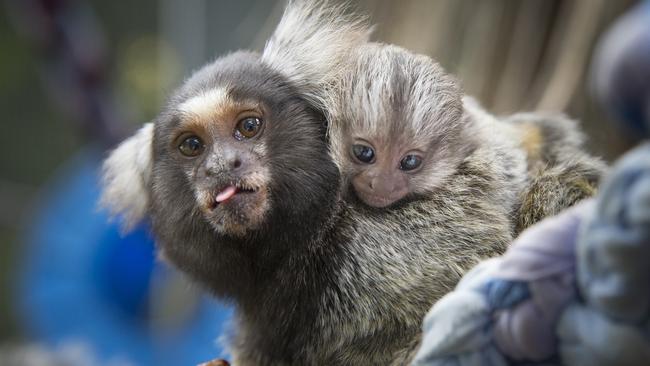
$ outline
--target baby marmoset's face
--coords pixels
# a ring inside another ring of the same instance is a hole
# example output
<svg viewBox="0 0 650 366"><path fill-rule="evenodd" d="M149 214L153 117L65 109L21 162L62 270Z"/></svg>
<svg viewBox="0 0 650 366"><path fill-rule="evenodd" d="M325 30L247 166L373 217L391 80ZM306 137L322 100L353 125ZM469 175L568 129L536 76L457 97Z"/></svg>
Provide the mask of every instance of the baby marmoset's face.
<svg viewBox="0 0 650 366"><path fill-rule="evenodd" d="M418 187L417 181L421 173L422 168L428 164L430 159L429 153L430 147L426 144L416 145L410 131L401 131L398 135L388 136L384 134L377 135L357 133L353 133L350 137L348 157L349 161L351 183L357 196L368 205L375 207L386 207L403 198Z"/></svg>
<svg viewBox="0 0 650 366"><path fill-rule="evenodd" d="M420 195L432 192L454 173L457 166L473 149L473 141L470 135L469 121L463 118L461 92L454 79L444 73L441 67L428 57L414 54L398 47L379 44L369 44L359 49L351 66L343 76L336 92L337 97L330 129L333 155L340 167L344 178L344 184L350 184L357 197L372 207L387 207L410 195Z"/></svg>

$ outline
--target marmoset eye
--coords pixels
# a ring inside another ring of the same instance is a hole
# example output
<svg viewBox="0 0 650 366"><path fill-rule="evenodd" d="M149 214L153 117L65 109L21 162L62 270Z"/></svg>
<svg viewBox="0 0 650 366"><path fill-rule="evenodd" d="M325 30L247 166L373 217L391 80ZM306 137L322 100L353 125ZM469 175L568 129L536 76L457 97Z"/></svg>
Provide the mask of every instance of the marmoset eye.
<svg viewBox="0 0 650 366"><path fill-rule="evenodd" d="M236 125L234 133L234 137L239 140L249 139L257 135L261 130L263 123L261 119L256 117L248 117L240 120Z"/></svg>
<svg viewBox="0 0 650 366"><path fill-rule="evenodd" d="M374 162L375 157L375 153L372 147L365 145L356 144L352 146L352 151L355 157L361 162L369 164Z"/></svg>
<svg viewBox="0 0 650 366"><path fill-rule="evenodd" d="M410 155L406 155L400 162L400 169L404 171L411 171L416 169L420 167L422 162L422 158L420 156L411 154Z"/></svg>
<svg viewBox="0 0 650 366"><path fill-rule="evenodd" d="M188 157L193 157L197 156L202 153L204 149L204 145L201 139L197 136L190 136L185 138L178 147L179 151L184 155Z"/></svg>

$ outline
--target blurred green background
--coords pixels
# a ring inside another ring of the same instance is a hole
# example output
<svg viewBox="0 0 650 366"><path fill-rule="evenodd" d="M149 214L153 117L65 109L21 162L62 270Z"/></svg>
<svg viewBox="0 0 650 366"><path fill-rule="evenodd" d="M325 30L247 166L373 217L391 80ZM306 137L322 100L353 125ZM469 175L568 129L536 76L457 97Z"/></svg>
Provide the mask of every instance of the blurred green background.
<svg viewBox="0 0 650 366"><path fill-rule="evenodd" d="M563 111L580 120L590 137L589 149L611 160L634 143L619 132L589 94L589 66L594 47L600 35L613 20L637 1L631 0L410 0L406 1L364 0L355 4L378 24L374 39L397 44L433 56L449 71L458 75L468 93L476 96L489 109L498 114L537 109ZM90 13L103 37L87 39L103 41L106 88L114 99L117 119L127 131L153 118L168 92L194 69L223 53L241 48L260 49L281 15L283 2L269 1L145 0L126 2L92 0L79 2L81 8ZM69 106L73 104L52 79L47 59L52 57L25 34L40 26L38 17L22 16L16 0L3 2L0 11L0 104L3 118L0 136L0 344L6 341L20 341L23 334L12 309L12 288L20 261L21 237L31 229L30 220L38 209L45 183L72 155L88 144L93 134L79 126L92 126L92 121L85 121Z"/></svg>

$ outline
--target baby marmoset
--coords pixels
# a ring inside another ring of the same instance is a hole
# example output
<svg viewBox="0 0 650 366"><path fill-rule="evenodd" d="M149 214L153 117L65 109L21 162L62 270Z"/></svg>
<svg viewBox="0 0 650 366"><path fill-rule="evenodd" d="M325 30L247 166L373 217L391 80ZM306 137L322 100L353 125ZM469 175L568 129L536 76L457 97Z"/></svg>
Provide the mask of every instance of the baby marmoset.
<svg viewBox="0 0 650 366"><path fill-rule="evenodd" d="M593 193L602 171L603 163L581 151L582 138L574 122L557 117L534 114L520 114L501 120L484 111L473 99L463 96L455 80L430 58L392 45L369 43L356 49L346 71L332 90L328 104L333 157L342 171L343 186L350 187L348 199L358 198L366 204L378 208L391 206L407 200L434 194L439 187L449 183L453 173L465 159L482 159L492 179L499 180L503 187L500 196L503 206L512 212L514 229L516 233L547 215L554 214Z"/></svg>
<svg viewBox="0 0 650 366"><path fill-rule="evenodd" d="M384 213L344 201L339 170L331 157L317 87L331 71L334 75L349 53L367 40L368 27L327 6L296 2L290 4L264 53L237 52L221 58L199 70L176 91L157 118L115 149L105 162L103 203L115 212L125 214L131 221L150 215L158 249L171 263L216 295L236 304L236 330L230 345L235 365L346 365L405 364L418 343L422 318L431 305L454 286L464 271L482 259L502 252L512 238L509 213L502 200L512 194L502 178L503 168L490 162L497 159L493 150L461 161L449 174L448 183L437 188L436 195L407 202ZM462 100L457 92L449 100L462 116Z"/></svg>
<svg viewBox="0 0 650 366"><path fill-rule="evenodd" d="M526 155L518 146L513 126L499 121L484 111L470 99L464 97L456 81L429 57L415 54L397 46L374 43L368 43L356 49L346 72L332 89L329 105L331 148L332 154L342 173L343 186L352 187L348 199L358 198L370 207L387 207L414 199L434 196L452 202L459 200L442 187L454 187L457 171L468 164L476 165L482 172L483 180L498 188L494 198L508 214L515 209L517 196L524 190L526 171ZM493 133L497 127L504 133Z"/></svg>

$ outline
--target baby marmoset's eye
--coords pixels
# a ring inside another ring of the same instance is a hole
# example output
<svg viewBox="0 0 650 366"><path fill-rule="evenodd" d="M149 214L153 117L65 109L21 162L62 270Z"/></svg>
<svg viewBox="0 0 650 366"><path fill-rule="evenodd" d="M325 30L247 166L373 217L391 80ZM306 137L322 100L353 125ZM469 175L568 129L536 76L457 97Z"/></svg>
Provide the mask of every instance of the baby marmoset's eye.
<svg viewBox="0 0 650 366"><path fill-rule="evenodd" d="M199 155L204 149L204 144L202 140L197 136L193 135L189 136L182 141L178 147L179 151L184 155L188 157L194 157Z"/></svg>
<svg viewBox="0 0 650 366"><path fill-rule="evenodd" d="M421 157L417 155L409 154L404 157L400 162L400 169L404 171L411 171L416 169L420 166L422 162L422 158Z"/></svg>
<svg viewBox="0 0 650 366"><path fill-rule="evenodd" d="M234 136L237 140L249 139L257 135L261 130L263 123L261 119L256 117L247 117L240 120L235 127Z"/></svg>
<svg viewBox="0 0 650 366"><path fill-rule="evenodd" d="M352 146L353 155L361 162L366 163L370 163L374 162L375 157L375 153L372 147L366 145L356 144Z"/></svg>

